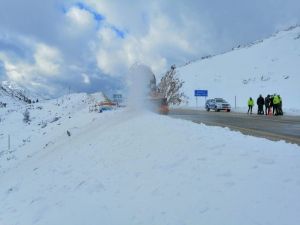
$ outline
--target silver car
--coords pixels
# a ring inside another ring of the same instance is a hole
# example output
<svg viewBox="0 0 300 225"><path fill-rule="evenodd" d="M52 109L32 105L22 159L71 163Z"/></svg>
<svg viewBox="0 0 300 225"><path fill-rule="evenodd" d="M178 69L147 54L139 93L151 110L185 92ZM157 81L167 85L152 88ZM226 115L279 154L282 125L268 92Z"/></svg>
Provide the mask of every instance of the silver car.
<svg viewBox="0 0 300 225"><path fill-rule="evenodd" d="M228 112L232 111L231 110L231 107L229 103L222 98L215 98L213 99L208 99L206 102L205 107L207 111L213 110L218 112L222 110L224 110Z"/></svg>

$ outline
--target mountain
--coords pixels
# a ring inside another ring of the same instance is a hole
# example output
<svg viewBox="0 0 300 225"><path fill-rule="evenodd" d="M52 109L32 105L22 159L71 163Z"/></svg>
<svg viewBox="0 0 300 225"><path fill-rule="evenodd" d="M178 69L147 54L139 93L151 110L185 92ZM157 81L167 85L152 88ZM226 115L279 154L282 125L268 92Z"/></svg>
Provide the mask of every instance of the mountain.
<svg viewBox="0 0 300 225"><path fill-rule="evenodd" d="M19 85L14 82L10 81L2 81L0 84L0 101L5 102L15 101L23 103L29 103L32 101L36 101L36 99L40 99L42 98L38 95Z"/></svg>
<svg viewBox="0 0 300 225"><path fill-rule="evenodd" d="M247 107L247 101L249 97L256 99L261 93L264 97L268 94L280 94L283 100L283 109L288 112L293 112L300 113L300 93L299 89L300 77L300 26L295 26L286 30L278 32L269 38L252 43L246 46L240 46L229 52L199 60L178 68L179 76L184 81L183 90L189 98L189 106L196 107L196 100L194 96L194 90L198 89L203 90L208 90L208 98L222 97L229 101L234 108L236 99L236 106L242 108ZM198 98L198 105L204 106L204 98Z"/></svg>

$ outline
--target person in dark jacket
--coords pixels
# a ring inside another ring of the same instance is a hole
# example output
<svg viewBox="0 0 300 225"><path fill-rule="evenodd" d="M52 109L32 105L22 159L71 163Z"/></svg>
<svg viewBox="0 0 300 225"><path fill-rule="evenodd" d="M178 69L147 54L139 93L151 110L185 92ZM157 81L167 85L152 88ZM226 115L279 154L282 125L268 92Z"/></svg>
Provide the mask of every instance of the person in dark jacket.
<svg viewBox="0 0 300 225"><path fill-rule="evenodd" d="M279 100L278 109L278 115L283 115L282 106L282 99L280 95L278 95Z"/></svg>
<svg viewBox="0 0 300 225"><path fill-rule="evenodd" d="M268 115L270 114L270 103L271 99L270 101L270 95L266 95L268 96L265 98L265 114Z"/></svg>
<svg viewBox="0 0 300 225"><path fill-rule="evenodd" d="M274 114L274 104L273 103L274 95L271 95L270 98L270 110L271 114L275 115ZM272 113L271 111L272 109Z"/></svg>
<svg viewBox="0 0 300 225"><path fill-rule="evenodd" d="M262 95L260 95L257 100L258 109L258 113L256 114L263 115L264 113L264 108L263 110L264 105L265 101L264 103L264 97L263 99Z"/></svg>

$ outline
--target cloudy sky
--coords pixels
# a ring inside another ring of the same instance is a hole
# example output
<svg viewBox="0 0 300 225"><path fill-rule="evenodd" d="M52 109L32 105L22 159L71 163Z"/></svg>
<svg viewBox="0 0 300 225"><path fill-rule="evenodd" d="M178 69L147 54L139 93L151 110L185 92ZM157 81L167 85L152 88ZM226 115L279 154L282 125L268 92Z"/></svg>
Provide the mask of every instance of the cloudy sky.
<svg viewBox="0 0 300 225"><path fill-rule="evenodd" d="M226 51L237 45L247 43L270 36L274 32L296 24L300 24L300 0L294 0L153 0L149 1L141 0L85 0L79 1L65 0L0 0L0 80L12 80L20 84L46 92L52 95L61 95L66 93L69 87L74 91L85 91L90 92L98 90L113 91L122 87L122 79L131 65L137 62L149 65L156 75L160 75L173 64L180 65L191 60L198 59L202 56Z"/></svg>

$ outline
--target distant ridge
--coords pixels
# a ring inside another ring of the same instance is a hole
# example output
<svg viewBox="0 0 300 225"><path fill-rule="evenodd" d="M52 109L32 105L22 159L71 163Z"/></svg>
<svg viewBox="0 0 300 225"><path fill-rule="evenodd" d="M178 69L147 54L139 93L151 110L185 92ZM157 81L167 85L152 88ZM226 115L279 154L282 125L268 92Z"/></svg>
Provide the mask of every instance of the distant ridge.
<svg viewBox="0 0 300 225"><path fill-rule="evenodd" d="M0 98L1 96L6 97L10 97L15 100L26 103L31 103L39 98L39 96L35 95L25 88L20 86L14 82L10 81L2 81L0 84Z"/></svg>
<svg viewBox="0 0 300 225"><path fill-rule="evenodd" d="M178 65L177 68L183 67L196 62L207 59L217 56L221 55L226 54L235 50L246 48L248 48L254 45L256 45L263 42L263 41L276 36L278 33L283 32L290 31L300 27L299 23L295 25L293 25L285 29L277 31L273 34L268 37L263 39L259 39L255 41L245 44L240 44L233 48L229 50L226 50L226 51L211 55L207 55L203 56L200 58L191 60L181 65ZM300 39L300 33L299 36L295 37L295 39Z"/></svg>

